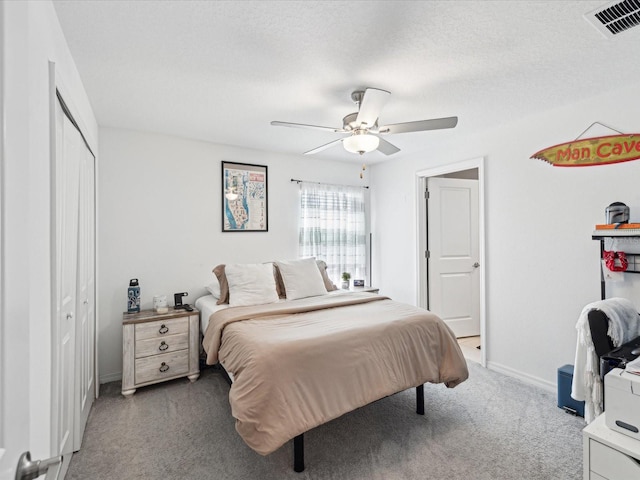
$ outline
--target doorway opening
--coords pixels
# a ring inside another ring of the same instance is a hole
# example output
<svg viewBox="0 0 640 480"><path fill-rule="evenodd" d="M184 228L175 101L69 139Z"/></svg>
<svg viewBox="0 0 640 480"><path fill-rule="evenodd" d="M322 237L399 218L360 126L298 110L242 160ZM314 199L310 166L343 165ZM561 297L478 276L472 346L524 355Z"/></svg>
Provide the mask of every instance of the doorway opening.
<svg viewBox="0 0 640 480"><path fill-rule="evenodd" d="M417 173L418 211L418 305L432 311L442 318L456 334L465 357L486 366L487 352L486 332L484 216L484 158L478 158L423 170Z"/></svg>

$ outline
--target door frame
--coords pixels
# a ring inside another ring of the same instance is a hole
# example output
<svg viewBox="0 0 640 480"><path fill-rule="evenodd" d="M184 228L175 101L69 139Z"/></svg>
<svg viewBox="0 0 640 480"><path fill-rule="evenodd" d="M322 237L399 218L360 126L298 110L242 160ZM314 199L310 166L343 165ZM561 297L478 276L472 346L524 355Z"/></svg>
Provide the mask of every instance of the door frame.
<svg viewBox="0 0 640 480"><path fill-rule="evenodd" d="M428 303L426 293L428 286L428 260L425 255L428 248L427 239L427 206L425 194L427 178L444 175L471 169L477 169L478 173L479 217L479 239L480 287L480 308L481 365L486 367L487 357L486 320L486 266L485 243L485 215L484 156L471 159L433 167L416 172L415 185L416 189L417 215L417 241L418 249L416 256L418 266L417 273L417 304L425 309Z"/></svg>

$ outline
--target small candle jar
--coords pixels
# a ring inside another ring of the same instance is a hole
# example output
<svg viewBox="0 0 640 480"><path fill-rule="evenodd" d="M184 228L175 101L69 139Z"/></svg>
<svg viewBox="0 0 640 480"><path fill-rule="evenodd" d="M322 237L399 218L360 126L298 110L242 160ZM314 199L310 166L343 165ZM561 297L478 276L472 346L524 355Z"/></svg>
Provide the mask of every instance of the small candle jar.
<svg viewBox="0 0 640 480"><path fill-rule="evenodd" d="M155 312L158 313L166 313L168 312L168 308L167 299L166 295L157 295L153 297L153 307Z"/></svg>

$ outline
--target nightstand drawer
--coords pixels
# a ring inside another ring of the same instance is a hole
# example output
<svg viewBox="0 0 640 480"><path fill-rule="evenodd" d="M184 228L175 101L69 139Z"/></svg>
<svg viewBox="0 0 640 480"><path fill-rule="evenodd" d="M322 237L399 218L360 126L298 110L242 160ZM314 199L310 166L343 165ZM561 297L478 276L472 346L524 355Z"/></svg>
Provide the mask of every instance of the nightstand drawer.
<svg viewBox="0 0 640 480"><path fill-rule="evenodd" d="M174 352L168 353L141 358L135 360L135 384L141 384L185 374L189 371L189 350L181 350Z"/></svg>
<svg viewBox="0 0 640 480"><path fill-rule="evenodd" d="M159 354L170 353L175 351L187 349L189 340L187 332L182 334L170 335L160 338L153 338L142 340L137 340L135 346L135 358L141 358Z"/></svg>
<svg viewBox="0 0 640 480"><path fill-rule="evenodd" d="M623 480L631 480L640 478L640 461L617 450L591 439L589 443L590 453L590 467L591 471L610 479Z"/></svg>
<svg viewBox="0 0 640 480"><path fill-rule="evenodd" d="M135 336L136 342L140 340L152 338L160 338L176 334L188 333L189 328L188 319L185 317L144 323L135 325Z"/></svg>

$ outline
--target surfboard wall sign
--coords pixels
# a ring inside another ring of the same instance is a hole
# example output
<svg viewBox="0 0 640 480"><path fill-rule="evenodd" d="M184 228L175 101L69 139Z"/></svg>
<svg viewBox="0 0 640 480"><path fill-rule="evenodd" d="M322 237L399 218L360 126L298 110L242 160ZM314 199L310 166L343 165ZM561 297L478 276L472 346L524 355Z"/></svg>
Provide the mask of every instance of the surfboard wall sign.
<svg viewBox="0 0 640 480"><path fill-rule="evenodd" d="M542 160L559 167L567 167L590 166L611 164L640 159L640 133L634 134L624 134L583 139L552 146L535 153L530 157Z"/></svg>

